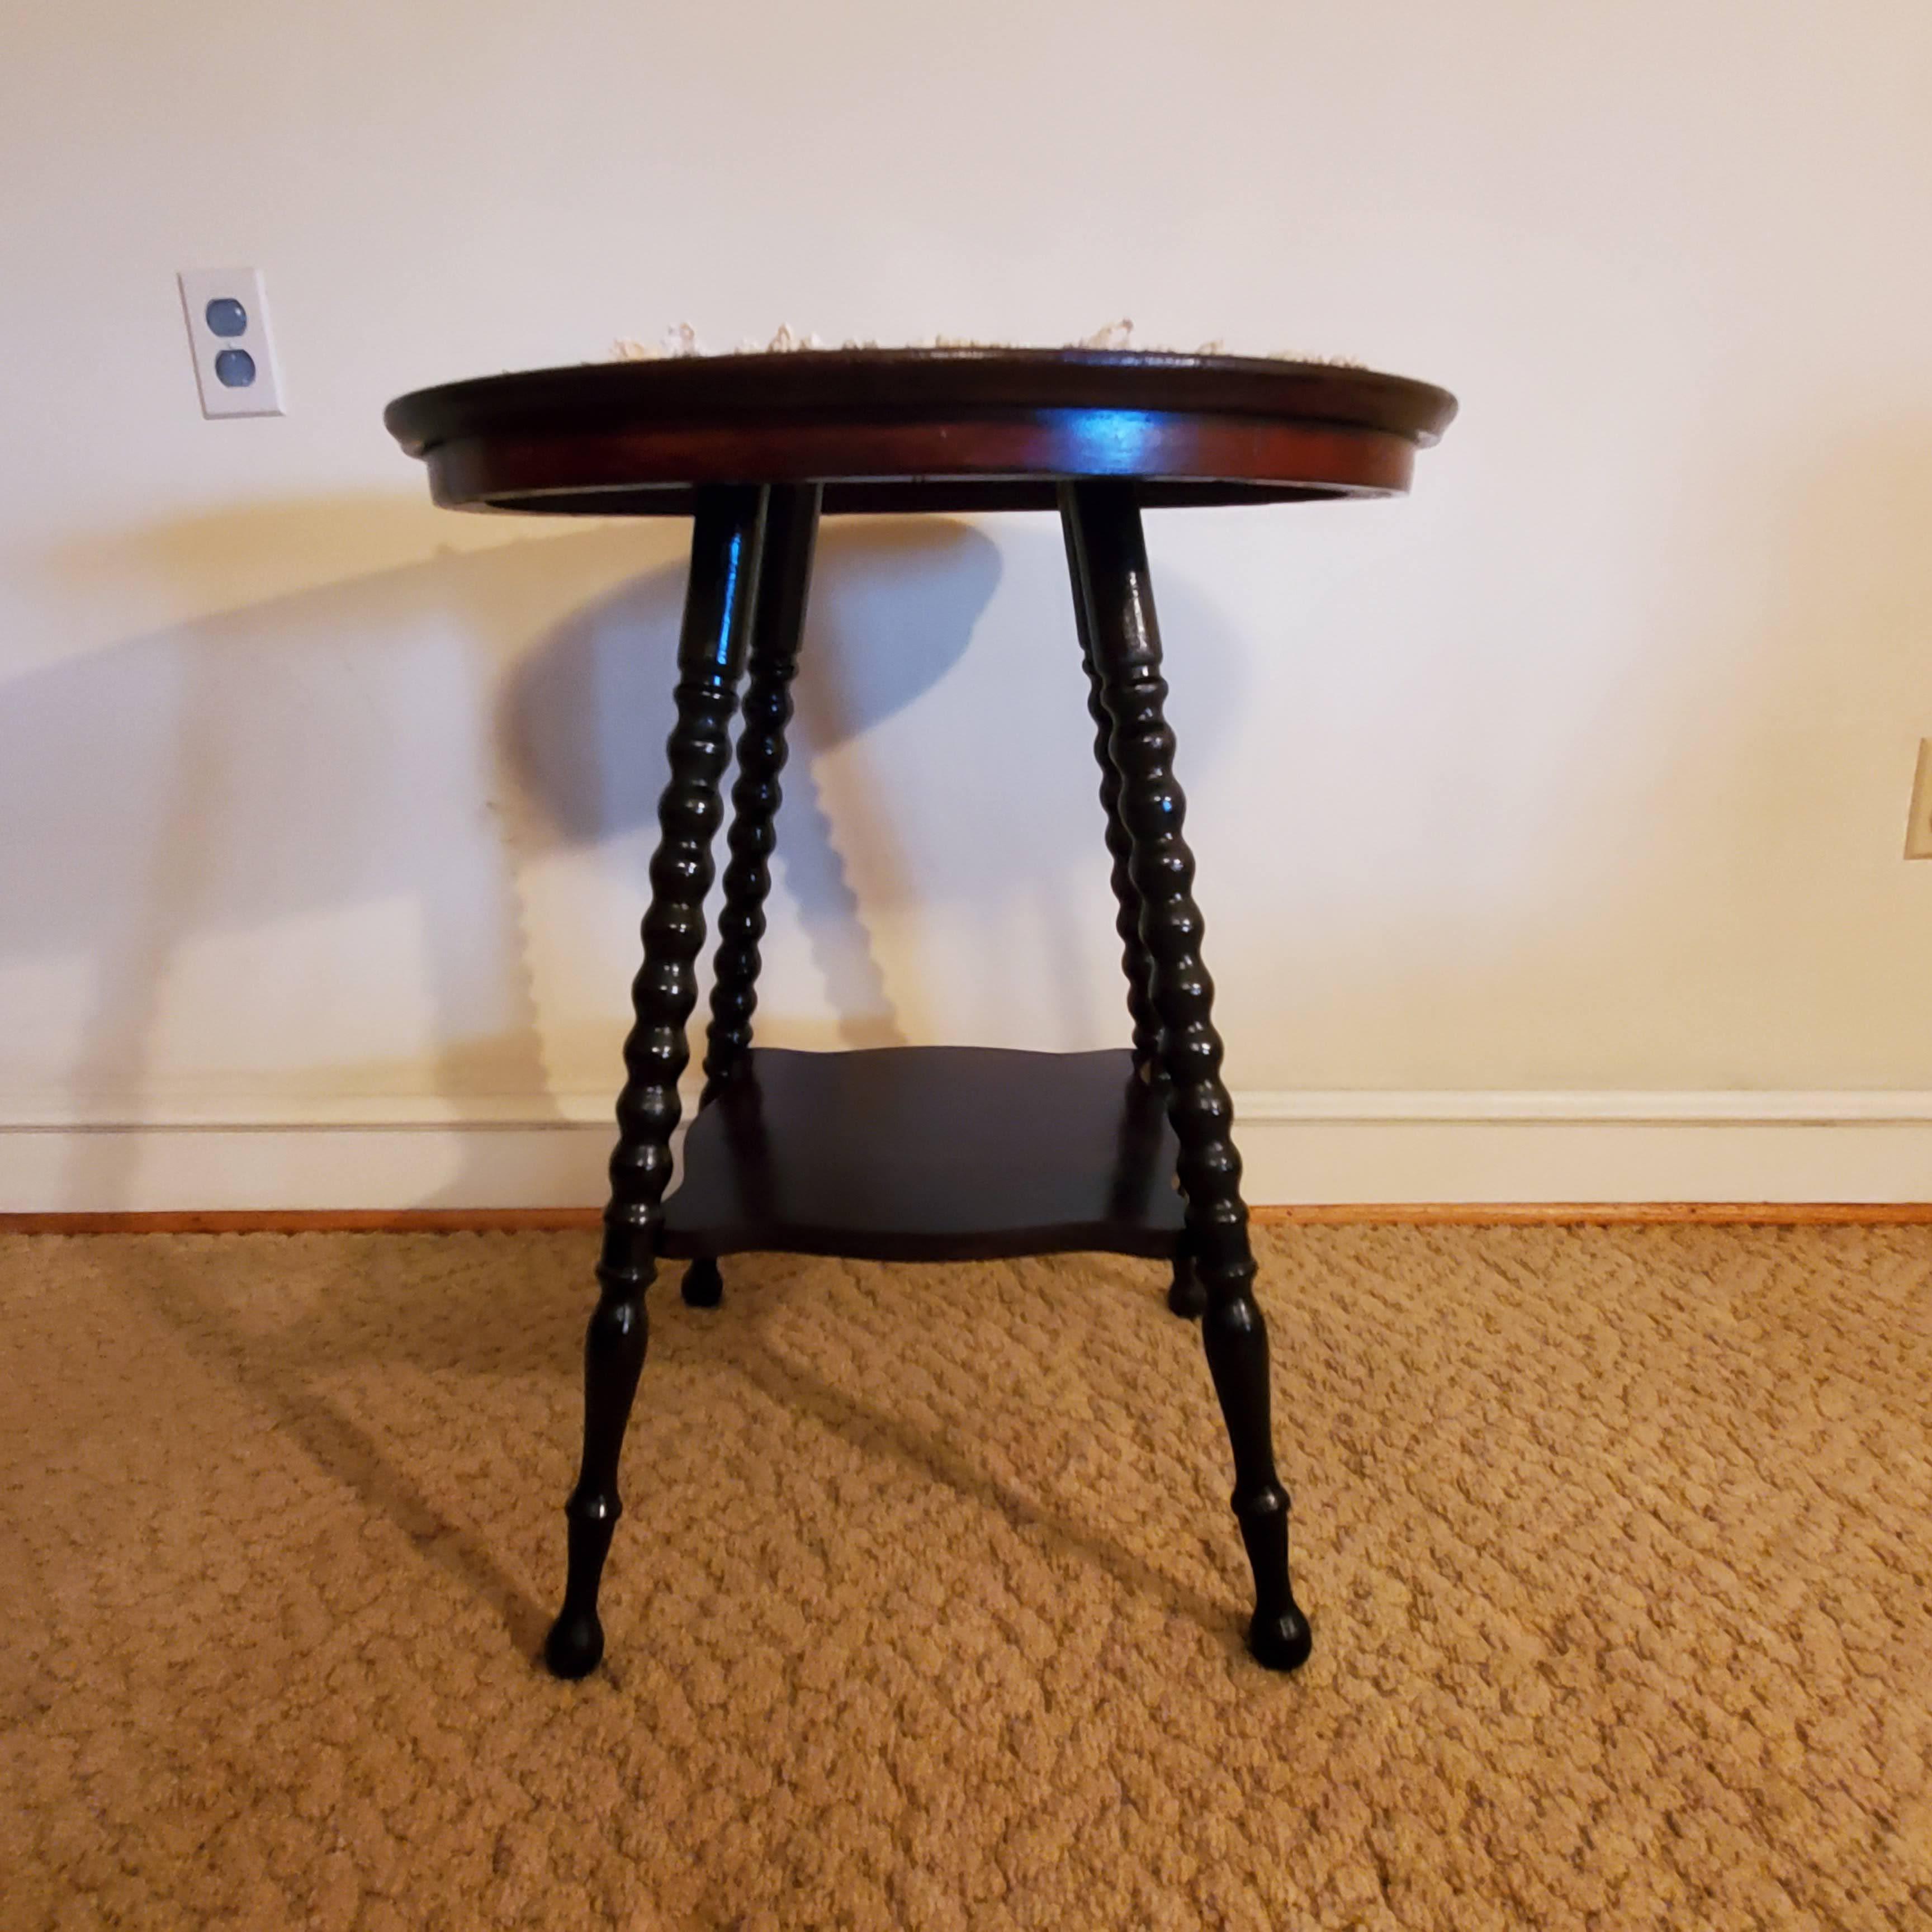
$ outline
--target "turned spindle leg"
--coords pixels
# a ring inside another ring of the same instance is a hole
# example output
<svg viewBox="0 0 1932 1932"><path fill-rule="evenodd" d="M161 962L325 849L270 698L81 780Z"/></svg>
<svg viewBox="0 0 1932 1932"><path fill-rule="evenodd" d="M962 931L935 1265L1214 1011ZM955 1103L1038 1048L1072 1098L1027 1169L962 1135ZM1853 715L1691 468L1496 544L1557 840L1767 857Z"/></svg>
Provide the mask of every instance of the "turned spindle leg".
<svg viewBox="0 0 1932 1932"><path fill-rule="evenodd" d="M616 1478L622 1442L648 1340L644 1297L654 1275L656 1238L672 1166L670 1140L681 1112L677 1082L688 1060L686 1025L696 1000L695 962L704 940L704 902L714 874L710 849L722 812L718 784L729 754L729 729L758 576L765 509L763 490L731 485L700 492L679 655L676 722L668 744L670 776L659 804L660 841L650 866L651 901L642 925L644 962L632 988L634 1024L624 1047L626 1078L616 1106L620 1138L610 1164L611 1192L597 1274L601 1294L586 1339L584 1448L578 1482L567 1504L569 1566L563 1604L545 1644L548 1667L560 1678L580 1678L597 1666L604 1648L596 1604L602 1573L621 1505Z"/></svg>
<svg viewBox="0 0 1932 1932"><path fill-rule="evenodd" d="M1108 752L1121 779L1120 812L1131 840L1130 878L1142 899L1141 935L1150 957L1172 1121L1181 1150L1178 1172L1188 1206L1186 1248L1205 1296L1203 1342L1232 1448L1236 1474L1232 1501L1253 1574L1256 1599L1249 1646L1268 1668L1292 1670L1310 1654L1310 1630L1292 1594L1288 1564L1289 1499L1276 1474L1272 1450L1267 1330L1251 1288L1255 1274L1228 1094L1220 1078L1222 1046L1211 1020L1213 984L1202 959L1203 920L1192 897L1194 859L1182 836L1185 800L1172 773L1173 736L1165 721L1160 644L1134 486L1109 480L1063 485L1061 505L1077 576L1084 586L1102 707L1110 723Z"/></svg>
<svg viewBox="0 0 1932 1932"><path fill-rule="evenodd" d="M771 490L758 593L754 608L730 826L707 1037L702 1106L732 1075L750 1048L775 828L782 795L779 780L787 757L786 729L793 712L791 694L807 606L821 496L819 485ZM682 1297L690 1306L716 1307L722 1300L722 1282L717 1260L702 1256L688 1264L682 1282Z"/></svg>
<svg viewBox="0 0 1932 1932"><path fill-rule="evenodd" d="M1080 562L1072 520L1062 518L1076 626L1088 687L1088 710L1095 727L1094 752L1100 774L1100 790L1106 825L1106 842L1112 862L1111 882L1117 905L1116 930L1120 940L1136 1069L1145 1079L1163 1078L1159 1019L1151 993L1152 963L1141 935L1142 900L1131 876L1132 840L1120 813L1121 777L1110 752L1112 724L1106 710L1092 645L1093 628L1089 591ZM1184 1318L1198 1317L1205 1306L1205 1297L1184 1239L1174 1255L1167 1300L1170 1310Z"/></svg>
<svg viewBox="0 0 1932 1932"><path fill-rule="evenodd" d="M1117 904L1116 929L1120 941L1136 1066L1147 1078L1160 1076L1160 1022L1151 993L1151 962L1141 934L1142 899L1131 875L1132 839L1121 815L1122 778L1109 749L1112 726L1103 705L1101 680L1094 659L1090 595L1078 557L1072 520L1063 518L1076 628L1088 686L1088 711L1095 728L1094 752L1100 775L1100 794L1106 822L1106 844L1112 862L1111 884Z"/></svg>

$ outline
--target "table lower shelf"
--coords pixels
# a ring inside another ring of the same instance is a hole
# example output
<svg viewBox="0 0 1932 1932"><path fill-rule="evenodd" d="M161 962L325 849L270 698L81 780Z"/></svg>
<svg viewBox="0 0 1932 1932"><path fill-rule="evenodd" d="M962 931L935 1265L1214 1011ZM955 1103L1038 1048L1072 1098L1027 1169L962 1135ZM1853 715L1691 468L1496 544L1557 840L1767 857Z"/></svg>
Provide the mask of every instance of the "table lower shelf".
<svg viewBox="0 0 1932 1932"><path fill-rule="evenodd" d="M693 1119L684 1145L682 1182L665 1201L659 1250L670 1258L694 1258L760 1250L888 1260L958 1260L1086 1250L1164 1258L1176 1252L1184 1208L1174 1180L1179 1154L1160 1093L1137 1078L1128 1049L1059 1054L979 1048L921 1046L825 1053L754 1048L742 1069Z"/></svg>

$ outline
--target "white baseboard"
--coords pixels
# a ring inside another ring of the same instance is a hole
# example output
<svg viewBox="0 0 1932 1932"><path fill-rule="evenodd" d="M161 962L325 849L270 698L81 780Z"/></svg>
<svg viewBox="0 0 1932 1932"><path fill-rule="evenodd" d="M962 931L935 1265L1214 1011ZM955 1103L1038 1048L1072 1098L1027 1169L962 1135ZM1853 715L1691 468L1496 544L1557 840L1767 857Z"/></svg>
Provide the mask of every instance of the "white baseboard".
<svg viewBox="0 0 1932 1932"><path fill-rule="evenodd" d="M1840 1092L1256 1092L1236 1096L1248 1200L1255 1204L1718 1202L1886 1203L1932 1201L1932 1093L1856 1090ZM338 1102L265 1120L209 1112L136 1121L50 1118L0 1125L0 1213L592 1207L600 1204L612 1135L608 1096L568 1096L542 1120L527 1118L527 1103L423 1107Z"/></svg>
<svg viewBox="0 0 1932 1932"><path fill-rule="evenodd" d="M1268 1204L1576 1202L1910 1202L1932 1200L1932 1092L1883 1090L1672 1091L1255 1092L1236 1096L1248 1199Z"/></svg>
<svg viewBox="0 0 1932 1932"><path fill-rule="evenodd" d="M331 1126L0 1129L0 1212L85 1214L166 1211L575 1207L600 1203L614 1130L606 1126L518 1127L436 1126L416 1128Z"/></svg>

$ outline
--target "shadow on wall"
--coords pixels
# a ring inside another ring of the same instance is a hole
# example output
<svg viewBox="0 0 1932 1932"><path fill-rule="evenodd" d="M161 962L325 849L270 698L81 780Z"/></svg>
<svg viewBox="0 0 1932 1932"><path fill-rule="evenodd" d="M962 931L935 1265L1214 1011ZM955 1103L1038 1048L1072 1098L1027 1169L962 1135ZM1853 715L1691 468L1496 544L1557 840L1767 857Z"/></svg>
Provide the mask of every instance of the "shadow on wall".
<svg viewBox="0 0 1932 1932"><path fill-rule="evenodd" d="M594 528L418 562L238 606L28 674L0 689L0 960L71 967L35 979L70 1007L38 1014L38 1030L68 1039L58 1072L65 1103L82 1118L131 1120L214 1087L262 1097L261 1117L315 1096L303 1038L353 1030L394 1049L324 1078L374 1095L420 1090L424 1034L443 1042L430 1070L440 1097L516 1096L524 1118L544 1117L548 1088L517 867L562 848L598 848L638 889L626 921L632 946L662 778L687 524ZM833 1008L858 1037L891 1037L893 1018L812 778L812 759L913 701L960 658L999 574L992 544L962 524L828 525L787 788L786 886L803 908ZM174 572L184 601L218 601L225 556L299 580L381 526L380 507L359 500L239 509L226 537L219 517L140 532L104 549L104 570ZM157 1049L176 982L204 938L243 942L223 992L222 1036L176 1070ZM347 912L376 935L359 980L330 920ZM77 1198L125 1198L128 1180L90 1168ZM0 1061L32 1062L36 1041L16 1034ZM398 986L398 946L422 983ZM113 1162L118 1136L82 1157ZM460 1174L440 1198L466 1198ZM413 503L398 519L421 534Z"/></svg>
<svg viewBox="0 0 1932 1932"><path fill-rule="evenodd" d="M778 838L783 889L797 910L843 1045L866 1046L902 1043L904 1037L846 870L848 856L871 879L896 870L889 811L846 811L836 842L812 760L853 740L910 705L950 672L963 653L999 578L999 554L978 530L944 519L866 520L823 525L794 700ZM514 664L500 692L498 734L521 796L533 808L528 846L602 847L641 832L633 862L639 902L649 890L644 872L667 768L662 748L674 722L670 677L686 574L681 560L628 582L569 617Z"/></svg>
<svg viewBox="0 0 1932 1932"><path fill-rule="evenodd" d="M0 685L0 963L30 994L0 1031L0 1090L50 1096L43 1114L105 1123L198 1114L212 1101L250 1125L312 1120L318 1103L435 1097L474 1116L485 1100L524 1123L558 1116L544 1015L575 1005L596 1014L594 1061L616 1068L614 1010L634 965L665 757L688 524L598 524L367 571L357 560L395 554L391 512L418 552L430 524L414 500L356 499L268 506L143 530L56 561L70 574L123 575L202 615ZM866 921L882 908L959 916L973 942L928 951L987 1012L1087 1040L1118 1030L1120 1010L1092 755L1058 526L1050 518L982 531L934 518L829 521L822 534L779 829L777 892L796 910L839 1038L886 1042L929 1024L918 972L896 958L890 995ZM1240 710L1238 657L1219 618L1179 584L1163 604L1204 715L1180 720L1194 768ZM83 1137L72 1198L128 1199L128 1136ZM946 680L946 717L893 738L890 756L839 754ZM1004 578L1017 616L982 621ZM460 1205L471 1183L459 1172L432 1198Z"/></svg>

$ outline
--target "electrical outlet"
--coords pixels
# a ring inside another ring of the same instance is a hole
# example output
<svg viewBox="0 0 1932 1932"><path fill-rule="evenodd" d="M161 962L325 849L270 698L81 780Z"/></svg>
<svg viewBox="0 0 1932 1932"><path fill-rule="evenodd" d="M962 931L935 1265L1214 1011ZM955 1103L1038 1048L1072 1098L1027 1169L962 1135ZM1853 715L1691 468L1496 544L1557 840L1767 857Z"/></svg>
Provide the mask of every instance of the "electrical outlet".
<svg viewBox="0 0 1932 1932"><path fill-rule="evenodd" d="M1924 739L1920 742L1904 855L1907 860L1932 859L1932 739Z"/></svg>
<svg viewBox="0 0 1932 1932"><path fill-rule="evenodd" d="M270 332L262 274L254 268L180 272L178 277L204 418L279 416L284 413L280 375Z"/></svg>

